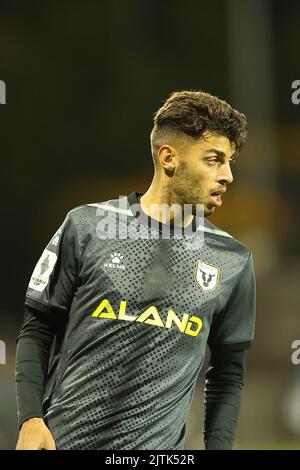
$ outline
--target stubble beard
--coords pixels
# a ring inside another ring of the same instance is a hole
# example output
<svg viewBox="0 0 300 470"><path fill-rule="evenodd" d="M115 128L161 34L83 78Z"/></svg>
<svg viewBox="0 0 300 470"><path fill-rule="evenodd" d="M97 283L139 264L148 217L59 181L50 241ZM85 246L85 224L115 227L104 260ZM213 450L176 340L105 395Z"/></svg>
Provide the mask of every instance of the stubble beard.
<svg viewBox="0 0 300 470"><path fill-rule="evenodd" d="M201 205L201 212L203 211L204 218L210 216L214 211L214 206L211 204L206 204L203 202L206 196L206 191L202 185L197 181L192 179L190 173L186 169L184 163L177 173L172 179L168 188L165 189L168 191L168 196L169 204L179 204L184 210L184 205L192 205L192 211L193 215L197 215L197 205Z"/></svg>

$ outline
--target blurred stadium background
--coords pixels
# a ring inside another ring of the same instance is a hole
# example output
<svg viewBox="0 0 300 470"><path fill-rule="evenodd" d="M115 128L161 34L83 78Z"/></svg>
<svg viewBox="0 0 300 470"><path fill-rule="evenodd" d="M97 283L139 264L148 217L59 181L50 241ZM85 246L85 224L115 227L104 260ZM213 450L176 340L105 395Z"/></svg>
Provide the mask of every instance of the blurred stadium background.
<svg viewBox="0 0 300 470"><path fill-rule="evenodd" d="M300 105L292 104L292 81L299 79L300 4L299 0L185 0L30 1L2 0L0 6L0 79L6 82L7 104L0 107L1 131L1 222L1 280L0 339L6 343L6 364L0 364L0 449L14 449L17 437L14 373L15 340L23 315L23 299L30 274L45 244L63 220L66 211L82 203L99 201L146 189L153 176L149 142L153 113L173 90L192 89L208 91L228 101L247 115L249 120L249 141L234 170L235 182L226 196L222 210L218 211L212 221L247 244L253 250L257 281L257 327L254 347L248 355L247 374L236 444L237 449L300 449L300 367L291 363L291 341L300 339L299 298L300 245L299 240ZM187 449L203 449L202 428L202 399L203 377L200 377L188 423Z"/></svg>

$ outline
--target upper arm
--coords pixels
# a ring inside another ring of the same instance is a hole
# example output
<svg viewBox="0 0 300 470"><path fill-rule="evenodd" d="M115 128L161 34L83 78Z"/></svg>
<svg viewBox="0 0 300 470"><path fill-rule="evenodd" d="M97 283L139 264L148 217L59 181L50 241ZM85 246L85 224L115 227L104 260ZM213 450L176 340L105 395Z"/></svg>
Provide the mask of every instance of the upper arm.
<svg viewBox="0 0 300 470"><path fill-rule="evenodd" d="M25 300L25 304L32 308L45 313L58 312L68 313L72 302L77 283L79 264L79 254L75 229L71 216L68 214L59 230L55 234L44 250L33 271L26 293Z"/></svg>
<svg viewBox="0 0 300 470"><path fill-rule="evenodd" d="M210 349L215 348L226 350L238 350L250 348L254 336L255 322L256 298L255 280L253 266L252 256L250 254L248 260L241 273L224 309L216 315L212 322L208 342Z"/></svg>

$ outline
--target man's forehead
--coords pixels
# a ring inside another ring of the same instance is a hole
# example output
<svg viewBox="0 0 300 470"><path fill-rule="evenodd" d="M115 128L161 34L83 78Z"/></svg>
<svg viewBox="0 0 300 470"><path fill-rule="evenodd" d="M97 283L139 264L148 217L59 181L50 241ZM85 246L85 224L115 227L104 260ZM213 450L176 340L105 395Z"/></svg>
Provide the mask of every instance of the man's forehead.
<svg viewBox="0 0 300 470"><path fill-rule="evenodd" d="M235 151L235 144L230 142L230 141L227 137L218 135L213 133L207 133L202 135L200 139L198 140L197 145L198 148L205 151L212 151L214 150L223 153L232 155Z"/></svg>

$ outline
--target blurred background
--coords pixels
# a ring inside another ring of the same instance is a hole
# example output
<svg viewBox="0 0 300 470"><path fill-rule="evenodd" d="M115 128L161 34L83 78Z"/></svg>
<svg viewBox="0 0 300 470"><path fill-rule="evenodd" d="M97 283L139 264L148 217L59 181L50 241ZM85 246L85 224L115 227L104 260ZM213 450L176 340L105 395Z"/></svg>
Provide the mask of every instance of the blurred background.
<svg viewBox="0 0 300 470"><path fill-rule="evenodd" d="M300 449L300 367L291 363L292 341L300 339L299 294L300 245L299 240L300 106L292 102L292 82L300 79L299 45L300 41L300 0L172 0L30 1L0 0L0 79L6 83L6 104L0 106L1 140L1 249L0 360L0 449L13 449L16 443L17 430L14 376L15 341L23 316L23 301L30 274L46 243L62 222L67 211L81 203L101 201L136 191L144 192L151 181L153 172L149 141L153 114L172 91L185 89L204 90L223 98L249 117L249 140L234 169L235 182L226 195L223 207L210 220L249 246L253 253L257 280L257 326L254 347L249 353L246 381L236 443L237 449ZM203 449L202 426L202 400L203 380L200 376L188 424L187 449Z"/></svg>

